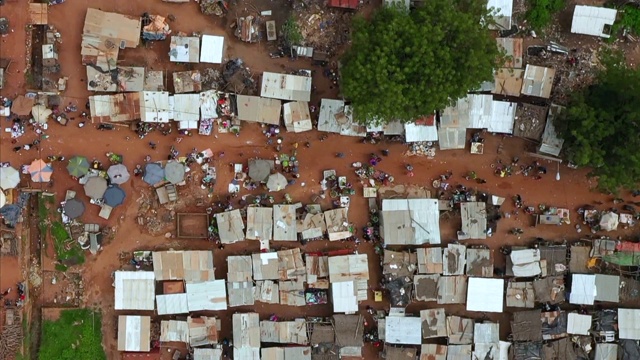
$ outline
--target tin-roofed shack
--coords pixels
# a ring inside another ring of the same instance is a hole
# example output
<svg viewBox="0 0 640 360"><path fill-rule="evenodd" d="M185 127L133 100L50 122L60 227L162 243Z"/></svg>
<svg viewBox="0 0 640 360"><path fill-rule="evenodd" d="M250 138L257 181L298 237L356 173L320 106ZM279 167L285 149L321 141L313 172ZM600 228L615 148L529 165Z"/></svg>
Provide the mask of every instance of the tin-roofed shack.
<svg viewBox="0 0 640 360"><path fill-rule="evenodd" d="M160 342L175 342L188 343L189 339L189 332L188 325L187 321L167 320L161 320L161 327Z"/></svg>
<svg viewBox="0 0 640 360"><path fill-rule="evenodd" d="M305 254L306 275L307 281L308 286L312 288L329 289L328 275L329 277L328 261L328 257L326 256Z"/></svg>
<svg viewBox="0 0 640 360"><path fill-rule="evenodd" d="M114 310L155 310L155 277L153 272L149 271L116 271L114 283L115 289L115 299Z"/></svg>
<svg viewBox="0 0 640 360"><path fill-rule="evenodd" d="M217 222L220 240L224 244L230 244L244 240L245 236L244 231L245 226L241 215L240 210L236 209L231 211L215 214L215 217Z"/></svg>
<svg viewBox="0 0 640 360"><path fill-rule="evenodd" d="M184 280L188 282L197 282L213 280L215 279L213 259L213 253L210 251L166 251L162 252L153 252L153 265L156 280L160 281L169 280Z"/></svg>
<svg viewBox="0 0 640 360"><path fill-rule="evenodd" d="M458 240L477 239L486 239L487 227L487 216L486 203L482 202L464 202L460 204L462 220L462 231L458 235Z"/></svg>
<svg viewBox="0 0 640 360"><path fill-rule="evenodd" d="M306 271L305 265L303 261L301 252L299 248L295 248L293 249L277 251L278 263L278 272L280 280L293 280L304 279Z"/></svg>
<svg viewBox="0 0 640 360"><path fill-rule="evenodd" d="M511 328L514 341L542 341L542 333L541 310L535 310L521 311L513 313L513 319L511 322Z"/></svg>
<svg viewBox="0 0 640 360"><path fill-rule="evenodd" d="M259 314L255 313L233 313L232 318L233 339L234 357L236 359L259 359L260 341L260 325Z"/></svg>
<svg viewBox="0 0 640 360"><path fill-rule="evenodd" d="M93 64L101 67L107 69L109 65L115 67L117 61L119 49L130 48L136 48L139 44L142 24L141 19L137 17L107 12L92 8L88 8L83 28L81 49L82 61L83 64Z"/></svg>
<svg viewBox="0 0 640 360"><path fill-rule="evenodd" d="M467 265L466 270L466 274L470 276L481 277L493 277L493 261L492 252L490 249L471 247L466 249L466 261Z"/></svg>
<svg viewBox="0 0 640 360"><path fill-rule="evenodd" d="M525 138L539 142L542 138L546 123L548 107L529 104L521 103L516 112L516 117L514 125L514 136Z"/></svg>
<svg viewBox="0 0 640 360"><path fill-rule="evenodd" d="M474 334L474 322L472 319L464 318L457 316L447 316L446 320L449 339L449 344L470 344L473 342Z"/></svg>
<svg viewBox="0 0 640 360"><path fill-rule="evenodd" d="M198 92L202 90L202 84L201 75L198 70L194 70L190 71L176 72L172 73L174 89L174 93L185 93Z"/></svg>
<svg viewBox="0 0 640 360"><path fill-rule="evenodd" d="M279 275L278 271L279 267L278 254L275 252L260 253L252 254L253 271L254 275L254 280L279 280Z"/></svg>
<svg viewBox="0 0 640 360"><path fill-rule="evenodd" d="M447 355L447 350L448 350L446 345L430 344L422 344L420 353L421 353L419 360L448 360Z"/></svg>
<svg viewBox="0 0 640 360"><path fill-rule="evenodd" d="M348 221L348 208L338 208L336 209L328 210L324 212L324 216L328 235L330 241L334 241L346 239L350 238L352 235L349 222Z"/></svg>
<svg viewBox="0 0 640 360"><path fill-rule="evenodd" d="M510 281L507 285L506 294L506 307L534 308L535 303L535 296L533 284L532 282L514 282Z"/></svg>
<svg viewBox="0 0 640 360"><path fill-rule="evenodd" d="M383 199L382 203L381 222L381 232L385 245L420 245L428 243L433 244L440 244L439 211L437 199Z"/></svg>
<svg viewBox="0 0 640 360"><path fill-rule="evenodd" d="M321 131L340 134L346 136L366 136L366 127L359 125L354 121L352 107L346 104L344 100L330 99L322 99L319 111L318 120L318 130Z"/></svg>
<svg viewBox="0 0 640 360"><path fill-rule="evenodd" d="M214 317L208 317L204 316L200 317L195 317L189 316L187 320L189 331L189 344L194 347L212 345L218 343L218 333L220 329L220 321Z"/></svg>
<svg viewBox="0 0 640 360"><path fill-rule="evenodd" d="M418 272L421 274L441 274L443 271L443 249L440 247L432 247L430 248L420 248L416 249L417 254L418 268Z"/></svg>
<svg viewBox="0 0 640 360"><path fill-rule="evenodd" d="M273 216L273 208L251 206L246 209L247 213L247 224L246 239L251 240L271 240L273 232L272 222Z"/></svg>
<svg viewBox="0 0 640 360"><path fill-rule="evenodd" d="M525 70L521 92L522 95L537 97L548 99L550 97L554 81L555 73L555 69L532 65L527 65Z"/></svg>
<svg viewBox="0 0 640 360"><path fill-rule="evenodd" d="M422 338L425 339L440 337L445 337L448 335L446 325L446 314L444 308L439 308L435 309L421 310L420 312L420 316L422 323Z"/></svg>
<svg viewBox="0 0 640 360"><path fill-rule="evenodd" d="M254 305L254 290L252 272L252 260L251 256L227 256L228 272L227 271L228 290L229 307L249 305Z"/></svg>
<svg viewBox="0 0 640 360"><path fill-rule="evenodd" d="M438 298L438 284L440 276L439 274L432 274L428 275L414 275L414 285L415 299L418 301L436 301Z"/></svg>
<svg viewBox="0 0 640 360"><path fill-rule="evenodd" d="M200 56L200 37L172 36L171 38L169 56L171 62L190 63L198 63Z"/></svg>
<svg viewBox="0 0 640 360"><path fill-rule="evenodd" d="M504 50L508 61L504 65L505 68L522 68L523 64L523 38L497 38L496 40L499 47Z"/></svg>
<svg viewBox="0 0 640 360"><path fill-rule="evenodd" d="M417 257L415 253L405 252L398 252L385 250L383 260L383 281L385 284L385 289L389 292L391 306L396 307L406 307L410 302L412 298L413 277L417 268Z"/></svg>
<svg viewBox="0 0 640 360"><path fill-rule="evenodd" d="M237 113L238 119L245 121L263 123L274 125L280 125L281 105L281 100L255 96L237 95L237 105L238 111Z"/></svg>
<svg viewBox="0 0 640 360"><path fill-rule="evenodd" d="M268 98L295 101L310 101L312 82L312 77L287 74L264 72L262 76L262 84L260 96Z"/></svg>
<svg viewBox="0 0 640 360"><path fill-rule="evenodd" d="M296 132L296 133L308 131L313 129L308 102L302 101L295 101L283 104L283 117L285 126L288 132Z"/></svg>
<svg viewBox="0 0 640 360"><path fill-rule="evenodd" d="M117 347L118 351L145 352L150 352L150 336L151 320L149 316L121 316L118 317L118 324Z"/></svg>
<svg viewBox="0 0 640 360"><path fill-rule="evenodd" d="M94 65L86 66L87 86L87 90L99 92L136 92L143 91L144 87L145 72L145 68L141 67L129 67L123 66L110 69L104 68Z"/></svg>
<svg viewBox="0 0 640 360"><path fill-rule="evenodd" d="M467 276L440 276L438 280L438 293L437 304L462 304L466 302L467 286Z"/></svg>
<svg viewBox="0 0 640 360"><path fill-rule="evenodd" d="M556 131L554 122L558 116L565 107L555 104L550 104L549 111L547 116L545 128L542 137L540 145L538 149L540 153L548 154L554 156L559 156L563 146L564 140L558 137L558 135Z"/></svg>
<svg viewBox="0 0 640 360"><path fill-rule="evenodd" d="M422 344L422 335L421 331L422 327L422 320L420 317L416 317L397 315L390 316L385 317L385 342L388 344L395 344L418 345Z"/></svg>
<svg viewBox="0 0 640 360"><path fill-rule="evenodd" d="M366 254L357 254L355 255L335 256L329 258L329 276L331 287L333 300L334 312L339 312L352 313L357 311L358 307L358 302L368 299L368 281L369 277L368 260Z"/></svg>
<svg viewBox="0 0 640 360"><path fill-rule="evenodd" d="M273 205L273 241L298 241L297 234L296 210L301 206L300 204L294 205L287 205L285 204L281 205Z"/></svg>
<svg viewBox="0 0 640 360"><path fill-rule="evenodd" d="M132 121L140 118L140 97L139 93L118 93L120 94L104 95L95 95L89 97L91 120L98 123L105 122L121 122Z"/></svg>
<svg viewBox="0 0 640 360"><path fill-rule="evenodd" d="M443 275L463 275L465 270L466 262L466 248L464 245L454 244L448 244L446 249L444 249L443 254Z"/></svg>
<svg viewBox="0 0 640 360"><path fill-rule="evenodd" d="M282 321L278 322L274 321L260 321L259 328L260 326L260 342L271 343L294 344L305 345L309 343L307 332L307 328L305 319L296 319L293 321Z"/></svg>
<svg viewBox="0 0 640 360"><path fill-rule="evenodd" d="M363 339L364 327L362 315L348 315L334 314L332 317L332 323L335 333L335 342L339 349L339 354L361 354L362 348L364 345Z"/></svg>

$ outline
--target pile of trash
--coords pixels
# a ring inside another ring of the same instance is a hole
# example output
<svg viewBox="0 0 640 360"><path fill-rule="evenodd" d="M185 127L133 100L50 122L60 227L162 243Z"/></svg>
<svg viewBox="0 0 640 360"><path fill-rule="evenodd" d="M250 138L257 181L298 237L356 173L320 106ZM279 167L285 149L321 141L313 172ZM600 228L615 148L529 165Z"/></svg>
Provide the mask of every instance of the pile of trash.
<svg viewBox="0 0 640 360"><path fill-rule="evenodd" d="M201 0L199 1L201 12L206 15L210 15L223 16L228 9L228 5L225 1L217 0Z"/></svg>

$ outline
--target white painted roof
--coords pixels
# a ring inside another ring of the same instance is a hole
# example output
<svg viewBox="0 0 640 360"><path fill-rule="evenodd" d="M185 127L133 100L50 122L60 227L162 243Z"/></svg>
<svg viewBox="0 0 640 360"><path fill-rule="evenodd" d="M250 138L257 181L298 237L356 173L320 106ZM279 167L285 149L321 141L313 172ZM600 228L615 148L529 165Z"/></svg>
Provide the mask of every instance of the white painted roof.
<svg viewBox="0 0 640 360"><path fill-rule="evenodd" d="M274 73L270 72L264 72L262 77L261 96L264 97L285 100L306 101L310 101L312 82L312 77L287 74Z"/></svg>
<svg viewBox="0 0 640 360"><path fill-rule="evenodd" d="M499 323L484 322L482 323L474 323L474 344L479 344L482 343L489 344L499 343Z"/></svg>
<svg viewBox="0 0 640 360"><path fill-rule="evenodd" d="M570 296L570 304L587 305L593 305L594 303L596 291L595 282L595 275L581 274L572 274L572 280Z"/></svg>
<svg viewBox="0 0 640 360"><path fill-rule="evenodd" d="M189 311L187 303L187 293L180 293L176 294L156 295L157 309L158 315L183 314L188 313Z"/></svg>
<svg viewBox="0 0 640 360"><path fill-rule="evenodd" d="M283 118L287 131L300 132L308 131L313 129L308 102L300 101L293 102L290 102L283 104Z"/></svg>
<svg viewBox="0 0 640 360"><path fill-rule="evenodd" d="M224 280L214 280L198 283L187 283L186 286L187 299L189 310L189 312L208 310L216 311L217 310L227 310L226 293L226 284Z"/></svg>
<svg viewBox="0 0 640 360"><path fill-rule="evenodd" d="M592 315L585 315L577 313L568 313L568 317L567 332L568 334L583 335L588 335L591 328L592 322Z"/></svg>
<svg viewBox="0 0 640 360"><path fill-rule="evenodd" d="M221 64L223 60L224 52L224 36L206 35L202 35L202 42L200 52L200 63L208 63Z"/></svg>
<svg viewBox="0 0 640 360"><path fill-rule="evenodd" d="M140 111L141 121L145 122L160 123L169 123L171 109L168 92L160 92L144 91L140 93Z"/></svg>
<svg viewBox="0 0 640 360"><path fill-rule="evenodd" d="M343 282L335 282L331 283L331 289L333 309L333 313L344 313L349 314L358 312L358 303L355 281L345 281Z"/></svg>
<svg viewBox="0 0 640 360"><path fill-rule="evenodd" d="M572 33L582 34L608 38L611 36L605 33L604 30L605 25L613 25L616 19L617 14L617 10L608 8L580 5L576 5L574 12L571 28Z"/></svg>
<svg viewBox="0 0 640 360"><path fill-rule="evenodd" d="M385 319L385 342L393 344L421 345L422 341L422 321L420 317L387 316Z"/></svg>
<svg viewBox="0 0 640 360"><path fill-rule="evenodd" d="M200 118L199 108L200 106L200 94L176 94L172 96L173 100L173 120L181 122L184 121L193 122L197 122Z"/></svg>
<svg viewBox="0 0 640 360"><path fill-rule="evenodd" d="M155 277L153 272L149 271L115 271L115 301L114 310L155 310Z"/></svg>
<svg viewBox="0 0 640 360"><path fill-rule="evenodd" d="M493 17L497 24L497 26L490 26L490 29L510 29L513 9L513 0L488 0L487 8L494 8L498 13Z"/></svg>
<svg viewBox="0 0 640 360"><path fill-rule="evenodd" d="M433 244L440 244L439 212L438 199L384 199L382 205L381 228L385 244L408 245L419 245L428 243ZM413 238L406 238L411 234L413 234Z"/></svg>
<svg viewBox="0 0 640 360"><path fill-rule="evenodd" d="M640 309L622 309L621 307L618 311L618 318L619 338L622 339L640 340Z"/></svg>
<svg viewBox="0 0 640 360"><path fill-rule="evenodd" d="M125 316L121 315L118 319L118 351L141 352L146 352L150 351L150 316Z"/></svg>
<svg viewBox="0 0 640 360"><path fill-rule="evenodd" d="M438 132L434 121L434 125L418 125L414 123L408 123L404 124L405 136L406 143L407 142L436 141L438 140Z"/></svg>
<svg viewBox="0 0 640 360"><path fill-rule="evenodd" d="M223 350L220 348L213 348L215 349L207 348L194 348L193 356L193 360L220 360L222 357Z"/></svg>
<svg viewBox="0 0 640 360"><path fill-rule="evenodd" d="M503 312L504 298L504 279L490 278L480 278L470 277L468 280L467 305L466 307L467 311L492 312L500 313Z"/></svg>

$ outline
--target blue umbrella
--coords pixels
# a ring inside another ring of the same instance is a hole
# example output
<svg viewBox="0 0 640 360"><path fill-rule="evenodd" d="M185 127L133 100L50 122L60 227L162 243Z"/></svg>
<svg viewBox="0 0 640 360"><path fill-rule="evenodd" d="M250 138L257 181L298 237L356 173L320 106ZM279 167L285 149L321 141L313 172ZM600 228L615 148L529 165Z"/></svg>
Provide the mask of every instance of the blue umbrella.
<svg viewBox="0 0 640 360"><path fill-rule="evenodd" d="M164 170L159 164L155 163L146 163L144 170L143 180L150 185L154 185L164 179Z"/></svg>
<svg viewBox="0 0 640 360"><path fill-rule="evenodd" d="M110 186L105 192L103 196L104 203L109 206L114 207L121 205L124 201L126 195L123 189L118 186Z"/></svg>

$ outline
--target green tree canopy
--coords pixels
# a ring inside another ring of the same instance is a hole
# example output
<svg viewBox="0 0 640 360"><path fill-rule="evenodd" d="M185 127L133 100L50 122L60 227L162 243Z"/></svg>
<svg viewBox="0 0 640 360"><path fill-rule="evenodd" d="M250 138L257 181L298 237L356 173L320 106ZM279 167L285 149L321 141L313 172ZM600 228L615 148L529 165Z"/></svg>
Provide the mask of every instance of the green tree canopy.
<svg viewBox="0 0 640 360"><path fill-rule="evenodd" d="M490 12L486 8L486 2L470 0L429 0L422 3L420 7L410 12L394 7L383 7L373 14L372 19L356 18L353 25L352 46L343 59L341 73L342 79L341 88L345 97L352 102L355 116L361 122L374 121L387 122L393 120L410 121L446 107L454 100L465 96L469 90L477 89L482 82L494 79L492 72L501 53L486 26L491 22Z"/></svg>
<svg viewBox="0 0 640 360"><path fill-rule="evenodd" d="M565 139L564 149L570 160L581 166L593 167L592 175L598 177L599 187L603 190L615 192L621 188L635 188L640 181L640 70L626 67L619 56L606 56L604 60L605 68L599 75L596 83L579 92L573 94L567 107L556 120L555 125L559 135Z"/></svg>

